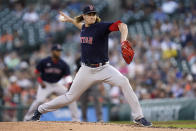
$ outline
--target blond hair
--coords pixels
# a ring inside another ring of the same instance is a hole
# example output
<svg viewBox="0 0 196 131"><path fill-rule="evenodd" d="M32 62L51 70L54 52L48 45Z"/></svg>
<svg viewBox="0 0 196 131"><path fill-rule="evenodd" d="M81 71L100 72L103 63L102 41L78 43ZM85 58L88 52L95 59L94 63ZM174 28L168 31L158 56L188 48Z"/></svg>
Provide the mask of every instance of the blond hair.
<svg viewBox="0 0 196 131"><path fill-rule="evenodd" d="M81 15L74 17L74 18L77 24L78 23L79 23L83 21L84 19L82 15ZM101 18L100 17L96 15L96 22L101 22Z"/></svg>

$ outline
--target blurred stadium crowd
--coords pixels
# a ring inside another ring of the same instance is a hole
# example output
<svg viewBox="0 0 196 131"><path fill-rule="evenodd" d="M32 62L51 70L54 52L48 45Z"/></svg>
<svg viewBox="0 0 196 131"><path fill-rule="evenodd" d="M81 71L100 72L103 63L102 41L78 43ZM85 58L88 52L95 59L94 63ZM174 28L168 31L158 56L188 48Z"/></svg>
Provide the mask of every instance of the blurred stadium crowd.
<svg viewBox="0 0 196 131"><path fill-rule="evenodd" d="M98 11L103 21L105 20L110 21L111 15L107 12L113 12L114 17L128 24L129 32L129 40L132 41L135 52L134 62L129 65L126 65L121 55L120 46L120 41L119 33L111 33L109 41L109 47L110 63L114 66L130 79L132 86L140 100L147 99L165 98L196 97L196 1L190 0L124 0L118 1L115 9L110 6L116 3L109 0L104 0L98 4L98 0L86 0L82 2L79 0L57 0L30 2L29 3L22 0L11 0L9 1L1 1L0 6L0 90L1 104L14 107L18 104L29 106L35 96L37 85L34 72L35 66L39 60L49 55L51 45L55 43L59 43L63 45L64 50L61 57L68 62L74 75L76 69L75 60L79 57L80 47L79 31L70 24L61 23L57 21L58 11L62 10L67 13L72 17L78 15L85 4L94 4ZM102 102L110 102L114 104L119 104L125 102L121 92L118 87L112 87L106 84L102 84L98 87L102 90Z"/></svg>

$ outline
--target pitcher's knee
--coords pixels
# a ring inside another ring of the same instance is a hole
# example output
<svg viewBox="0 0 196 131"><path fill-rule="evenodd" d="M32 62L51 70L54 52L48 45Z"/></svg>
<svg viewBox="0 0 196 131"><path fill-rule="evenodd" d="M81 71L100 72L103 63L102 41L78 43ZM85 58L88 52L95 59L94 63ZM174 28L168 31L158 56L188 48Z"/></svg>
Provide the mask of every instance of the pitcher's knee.
<svg viewBox="0 0 196 131"><path fill-rule="evenodd" d="M73 103L71 102L75 101L76 98L77 97L72 94L67 93L65 94L68 101L68 103Z"/></svg>

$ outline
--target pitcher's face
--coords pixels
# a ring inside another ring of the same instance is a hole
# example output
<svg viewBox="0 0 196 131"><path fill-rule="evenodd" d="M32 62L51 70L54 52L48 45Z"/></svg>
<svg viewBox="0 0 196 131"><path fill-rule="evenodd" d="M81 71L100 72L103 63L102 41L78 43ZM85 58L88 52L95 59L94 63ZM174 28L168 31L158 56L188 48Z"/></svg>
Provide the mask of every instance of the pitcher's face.
<svg viewBox="0 0 196 131"><path fill-rule="evenodd" d="M85 23L86 24L90 25L95 23L96 21L96 16L97 18L96 13L92 12L91 13L85 14L83 14L83 16Z"/></svg>

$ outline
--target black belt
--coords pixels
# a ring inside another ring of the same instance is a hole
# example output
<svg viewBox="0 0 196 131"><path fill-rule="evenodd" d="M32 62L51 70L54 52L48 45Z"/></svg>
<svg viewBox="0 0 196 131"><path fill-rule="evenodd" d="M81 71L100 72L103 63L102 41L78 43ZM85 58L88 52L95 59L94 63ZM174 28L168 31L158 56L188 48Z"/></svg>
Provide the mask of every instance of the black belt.
<svg viewBox="0 0 196 131"><path fill-rule="evenodd" d="M93 68L99 67L104 65L110 62L103 62L101 63L94 64L86 63L81 63L84 64L86 66Z"/></svg>

